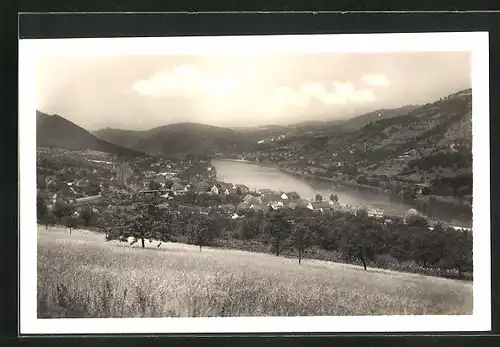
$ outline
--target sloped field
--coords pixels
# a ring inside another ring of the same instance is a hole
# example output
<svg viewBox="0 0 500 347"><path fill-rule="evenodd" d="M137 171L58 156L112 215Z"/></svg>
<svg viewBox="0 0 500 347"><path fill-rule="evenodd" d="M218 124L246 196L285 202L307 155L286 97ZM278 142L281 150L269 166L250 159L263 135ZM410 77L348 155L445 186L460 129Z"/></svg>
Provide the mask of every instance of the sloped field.
<svg viewBox="0 0 500 347"><path fill-rule="evenodd" d="M70 236L67 229L38 227L38 317L138 317L237 316L354 315L438 314L472 314L472 283L373 269L365 271L357 266L305 259L300 266L295 259L278 258L270 255L230 250L203 248L201 252L198 247L181 244L163 244L158 250L155 243L148 244L146 249L116 242L105 243L103 236L86 231L76 230Z"/></svg>

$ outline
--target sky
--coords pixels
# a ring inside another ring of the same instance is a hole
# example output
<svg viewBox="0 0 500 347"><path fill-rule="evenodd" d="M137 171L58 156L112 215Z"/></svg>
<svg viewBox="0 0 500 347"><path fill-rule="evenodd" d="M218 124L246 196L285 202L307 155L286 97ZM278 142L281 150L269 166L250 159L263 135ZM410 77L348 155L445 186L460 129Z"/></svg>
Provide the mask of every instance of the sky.
<svg viewBox="0 0 500 347"><path fill-rule="evenodd" d="M411 104L425 104L460 90L470 88L470 52L354 53L279 53L251 56L193 55L42 56L37 59L37 110L50 114L57 114L89 130L95 130L106 127L143 130L177 122L193 122L226 127L243 127L275 124L282 125L314 120L328 120L341 119L383 108L391 108Z"/></svg>

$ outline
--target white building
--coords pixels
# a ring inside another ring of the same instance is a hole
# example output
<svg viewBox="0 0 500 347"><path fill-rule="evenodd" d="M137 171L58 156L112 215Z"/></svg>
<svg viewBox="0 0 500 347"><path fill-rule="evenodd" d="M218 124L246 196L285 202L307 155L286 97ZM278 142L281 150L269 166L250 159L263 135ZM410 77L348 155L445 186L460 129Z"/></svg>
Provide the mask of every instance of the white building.
<svg viewBox="0 0 500 347"><path fill-rule="evenodd" d="M210 194L217 195L219 194L219 189L215 184L211 189L210 191L212 193Z"/></svg>
<svg viewBox="0 0 500 347"><path fill-rule="evenodd" d="M372 208L368 208L367 211L367 215L370 217L379 218L383 218L384 214L384 210L380 209Z"/></svg>

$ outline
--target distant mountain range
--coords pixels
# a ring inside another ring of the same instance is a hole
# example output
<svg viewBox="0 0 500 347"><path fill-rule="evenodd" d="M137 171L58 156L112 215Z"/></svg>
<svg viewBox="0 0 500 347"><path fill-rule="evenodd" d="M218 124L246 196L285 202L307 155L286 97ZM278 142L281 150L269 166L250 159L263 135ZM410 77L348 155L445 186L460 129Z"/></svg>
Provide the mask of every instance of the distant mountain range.
<svg viewBox="0 0 500 347"><path fill-rule="evenodd" d="M146 131L135 131L106 128L93 132L96 136L124 147L131 148L153 154L175 155L192 153L193 154L210 154L215 151L225 151L232 148L238 148L242 149L256 142L252 140L255 136L241 136L241 131L226 128L194 123L177 123L151 129Z"/></svg>
<svg viewBox="0 0 500 347"><path fill-rule="evenodd" d="M251 150L258 141L270 142L272 138L277 138L281 135L288 137L295 136L306 133L328 132L329 134L358 129L372 121L398 116L417 107L412 104L401 108L376 111L346 120L320 121L308 121L286 126L272 125L251 127L225 128L195 123L179 123L162 126L144 131L140 131L106 128L94 131L94 135L100 138L124 147L138 150L153 154L164 154L168 155L192 153L201 154L210 154L214 152L240 152Z"/></svg>
<svg viewBox="0 0 500 347"><path fill-rule="evenodd" d="M104 152L111 153L121 157L127 157L143 155L144 153L129 148L125 148L113 143L108 142L93 135L83 128L58 115L50 115L37 111L36 116L37 125L36 130L36 140L37 146L42 147L60 148L70 150L87 150L87 149Z"/></svg>
<svg viewBox="0 0 500 347"><path fill-rule="evenodd" d="M418 133L422 137L426 131L438 127L440 131L434 130L441 138L433 136L432 141L442 141L443 137L451 138L471 135L471 111L467 105L471 104L471 90L469 89L443 98L435 103L424 105L409 105L393 109L381 109L342 121L309 121L287 126L272 125L248 128L226 128L194 123L179 123L162 126L143 131L125 130L108 128L97 130L92 133L57 115L51 116L37 111L37 144L41 146L57 147L69 149L91 149L127 155L137 155L141 153L174 155L191 153L195 154L230 153L246 152L256 149L265 149L265 145L280 137L290 144L294 143L294 138L311 138L326 137L335 141L341 138L345 141L364 142L372 143L374 147L384 147L390 143L389 149L396 144L401 145ZM452 100L466 99L458 103ZM412 131L419 127L420 132Z"/></svg>

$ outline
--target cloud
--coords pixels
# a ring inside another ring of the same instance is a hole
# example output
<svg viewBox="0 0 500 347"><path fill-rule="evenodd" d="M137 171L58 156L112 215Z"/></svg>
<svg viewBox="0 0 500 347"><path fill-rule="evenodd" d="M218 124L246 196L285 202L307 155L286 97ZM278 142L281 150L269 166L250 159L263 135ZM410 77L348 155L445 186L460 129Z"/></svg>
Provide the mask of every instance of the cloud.
<svg viewBox="0 0 500 347"><path fill-rule="evenodd" d="M234 80L227 76L205 74L192 65L179 65L168 71L157 72L148 78L137 81L133 84L133 90L142 95L158 98L181 97L186 97L190 98L208 96L221 95L233 92L239 87L238 83Z"/></svg>
<svg viewBox="0 0 500 347"><path fill-rule="evenodd" d="M361 79L362 82L370 86L377 87L386 87L390 85L390 82L386 76L382 74L365 74Z"/></svg>
<svg viewBox="0 0 500 347"><path fill-rule="evenodd" d="M350 102L360 103L377 100L372 90L368 89L356 89L352 83L348 82L333 81L329 86L319 82L308 82L303 84L296 89L286 86L279 87L275 94L278 101L284 104L295 106L305 107L309 106L314 102L319 102L327 106L336 105L344 105Z"/></svg>

